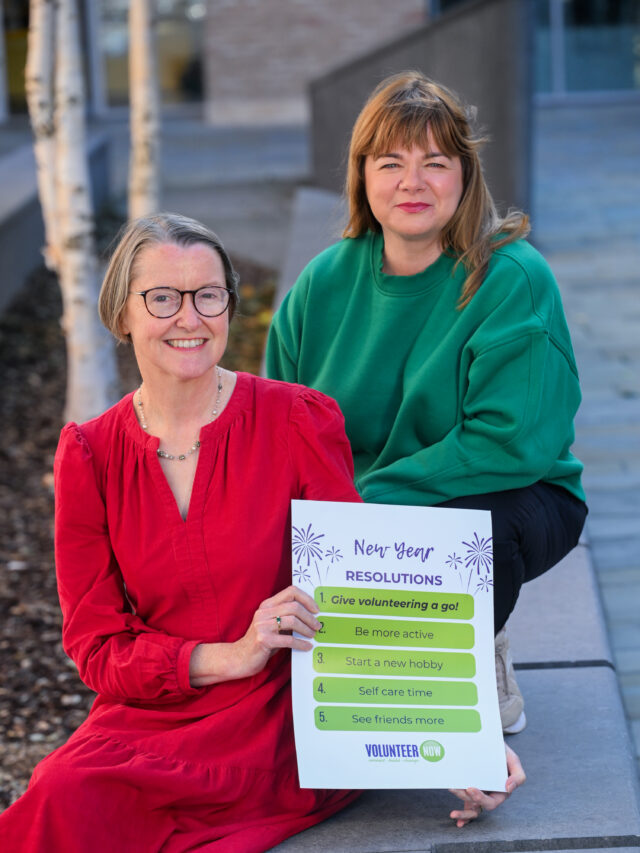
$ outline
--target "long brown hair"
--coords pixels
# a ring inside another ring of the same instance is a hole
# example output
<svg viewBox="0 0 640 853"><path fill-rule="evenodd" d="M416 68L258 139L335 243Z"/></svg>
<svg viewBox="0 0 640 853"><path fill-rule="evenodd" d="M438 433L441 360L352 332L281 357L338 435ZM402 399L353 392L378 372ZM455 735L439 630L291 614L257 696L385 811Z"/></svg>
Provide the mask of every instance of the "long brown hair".
<svg viewBox="0 0 640 853"><path fill-rule="evenodd" d="M381 226L375 218L368 203L364 175L364 165L367 155L378 157L392 149L394 145L410 148L414 146L426 147L427 132L429 128L439 149L448 157L459 157L462 165L463 191L457 210L442 232L441 239L443 250L452 253L465 268L467 275L459 301L460 308L468 304L485 277L492 251L529 233L529 218L520 211L510 210L504 218L499 216L484 178L478 151L487 138L475 134L471 126L471 113L454 93L416 71L407 71L387 78L378 85L367 101L355 123L350 143L345 191L349 209L349 219L342 237L360 237L368 231L381 232Z"/></svg>

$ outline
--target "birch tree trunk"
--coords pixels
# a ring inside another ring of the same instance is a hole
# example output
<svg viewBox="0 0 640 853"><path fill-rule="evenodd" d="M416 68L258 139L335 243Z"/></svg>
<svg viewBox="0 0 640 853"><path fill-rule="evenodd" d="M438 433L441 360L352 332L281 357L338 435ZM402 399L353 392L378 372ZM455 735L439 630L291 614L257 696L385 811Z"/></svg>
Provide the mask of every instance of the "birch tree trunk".
<svg viewBox="0 0 640 853"><path fill-rule="evenodd" d="M129 172L128 218L136 218L158 213L160 201L159 161L160 103L156 60L154 0L131 0L129 15L129 69L131 152Z"/></svg>
<svg viewBox="0 0 640 853"><path fill-rule="evenodd" d="M91 198L85 126L85 103L76 0L56 0L56 51L54 116L56 140L56 197L58 205L61 250L59 276L64 308L62 322L66 337L67 353L67 391L65 413L66 420L83 421L104 411L116 399L117 375L113 345L110 337L99 321L96 308L99 285L99 271L94 242L94 221Z"/></svg>
<svg viewBox="0 0 640 853"><path fill-rule="evenodd" d="M60 259L60 250L57 220L55 178L55 144L53 115L54 109L53 97L55 12L53 0L30 0L27 59L25 70L25 87L28 109L35 140L34 144L39 198L43 216L45 233L44 260L48 269L57 271Z"/></svg>

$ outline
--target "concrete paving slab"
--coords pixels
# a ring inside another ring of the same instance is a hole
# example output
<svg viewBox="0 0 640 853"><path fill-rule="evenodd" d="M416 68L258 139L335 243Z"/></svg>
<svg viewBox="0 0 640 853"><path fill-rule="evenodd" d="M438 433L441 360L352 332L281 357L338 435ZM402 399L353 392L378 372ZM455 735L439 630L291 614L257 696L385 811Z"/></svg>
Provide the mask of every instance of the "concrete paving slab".
<svg viewBox="0 0 640 853"><path fill-rule="evenodd" d="M595 425L604 426L611 424L629 424L637 426L640 421L640 399L634 398L621 399L618 405L614 409L610 404L598 403L592 403L588 408L581 410L578 419L581 430Z"/></svg>
<svg viewBox="0 0 640 853"><path fill-rule="evenodd" d="M597 489L604 491L614 491L628 489L640 489L640 470L627 470L623 472L616 473L595 475L589 470L585 472L585 480L589 477L591 487Z"/></svg>
<svg viewBox="0 0 640 853"><path fill-rule="evenodd" d="M615 449L612 444L609 454L605 447L599 452L583 452L580 444L576 443L575 449L576 455L588 464L589 477L595 476L612 475L618 472L623 472L640 466L640 453L629 454L625 456L615 456ZM588 476L585 475L585 482Z"/></svg>
<svg viewBox="0 0 640 853"><path fill-rule="evenodd" d="M616 584L622 592L626 586L635 581L640 573L640 554L639 559L635 566L629 566L621 568L617 570L611 569L607 572L606 576L599 578L599 583L601 587ZM639 665L640 663L640 655L639 657Z"/></svg>
<svg viewBox="0 0 640 853"><path fill-rule="evenodd" d="M638 560L638 536L621 539L609 540L593 540L592 551L598 575L610 568L617 569L623 567L636 565Z"/></svg>
<svg viewBox="0 0 640 853"><path fill-rule="evenodd" d="M604 625L597 585L586 546L578 546L554 568L522 587L517 605L508 622L508 636L515 663L578 661L613 661Z"/></svg>
<svg viewBox="0 0 640 853"><path fill-rule="evenodd" d="M627 648L622 647L622 648L615 647L615 655L617 668L622 672L634 672L638 671L638 645L634 645Z"/></svg>
<svg viewBox="0 0 640 853"><path fill-rule="evenodd" d="M628 701L628 706L631 713L640 718L640 669L634 672L620 675L620 681L626 693Z"/></svg>
<svg viewBox="0 0 640 853"><path fill-rule="evenodd" d="M528 728L508 741L521 756L529 780L507 803L461 830L456 828L447 816L456 801L445 791L367 791L356 804L322 824L292 838L275 848L280 853L395 853L433 849L435 853L489 853L516 851L637 848L640 844L640 800L631 747L615 675L611 669L594 667L563 670L532 670L519 673L519 680L527 698Z"/></svg>
<svg viewBox="0 0 640 853"><path fill-rule="evenodd" d="M604 542L608 540L618 539L626 537L634 537L638 534L639 520L638 513L631 508L626 512L621 512L617 516L605 515L600 514L591 516L589 520L589 528L592 532L593 538L599 538Z"/></svg>
<svg viewBox="0 0 640 853"><path fill-rule="evenodd" d="M626 456L630 454L637 456L640 452L640 431L637 424L628 423L624 424L612 423L605 425L592 425L581 429L580 445L583 455L592 453L599 454L604 450L611 454L611 449L614 445L617 452Z"/></svg>
<svg viewBox="0 0 640 853"><path fill-rule="evenodd" d="M610 635L612 643L616 648L615 660L616 664L616 670L620 676L629 672L638 672L640 668L640 663L638 659L637 650L640 645L640 629L637 623L637 615L625 620L614 612L607 612L607 623L610 627ZM635 663L630 655L627 659L627 668L625 668L621 653L625 649L630 652L636 651ZM632 715L632 708L629 704L628 712Z"/></svg>
<svg viewBox="0 0 640 853"><path fill-rule="evenodd" d="M640 493L635 489L621 489L616 491L601 489L592 484L590 491L590 497L594 508L590 510L590 521L594 519L615 518L618 514L623 516L634 515L636 519L640 519ZM638 561L640 565L640 553Z"/></svg>

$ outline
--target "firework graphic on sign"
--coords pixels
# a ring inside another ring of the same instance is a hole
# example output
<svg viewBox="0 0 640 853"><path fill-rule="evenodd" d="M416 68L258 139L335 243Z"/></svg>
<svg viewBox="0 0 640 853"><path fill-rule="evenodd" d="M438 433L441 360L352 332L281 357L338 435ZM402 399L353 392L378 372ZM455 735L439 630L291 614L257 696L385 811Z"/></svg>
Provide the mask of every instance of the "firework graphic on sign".
<svg viewBox="0 0 640 853"><path fill-rule="evenodd" d="M312 531L312 526L310 523L306 529L293 526L292 551L296 558L296 561L299 565L306 557L306 566L310 567L312 560L322 560L323 554L323 550L319 540L324 538L324 534L317 534Z"/></svg>
<svg viewBox="0 0 640 853"><path fill-rule="evenodd" d="M446 565L457 572L460 579L461 588L468 594L471 590L471 586L474 570L479 577L473 595L481 591L488 591L493 585L490 571L493 564L492 549L492 537L482 538L475 531L470 541L464 541L460 543L467 548L465 558L461 557L455 552L447 556Z"/></svg>
<svg viewBox="0 0 640 853"><path fill-rule="evenodd" d="M476 587L476 592L483 591L487 592L491 592L493 585L493 581L490 575L487 574L485 577L481 577L478 581Z"/></svg>
<svg viewBox="0 0 640 853"><path fill-rule="evenodd" d="M343 556L339 549L332 545L330 548L326 550L325 555L326 558L330 559L331 563L337 562L343 559Z"/></svg>
<svg viewBox="0 0 640 853"><path fill-rule="evenodd" d="M293 570L293 576L294 580L298 582L305 581L311 584L311 577L308 568L304 566L295 566Z"/></svg>
<svg viewBox="0 0 640 853"><path fill-rule="evenodd" d="M323 583L321 566L324 555L324 548L320 540L325 536L312 530L312 523L305 528L298 528L293 525L292 552L296 559L297 564L294 568L293 575L299 581L304 580L311 584L311 579L309 570L312 565L316 572L319 582ZM329 573L327 567L325 574Z"/></svg>
<svg viewBox="0 0 640 853"><path fill-rule="evenodd" d="M448 556L446 561L445 561L449 568L459 571L463 561L461 557L459 557L455 552Z"/></svg>
<svg viewBox="0 0 640 853"><path fill-rule="evenodd" d="M466 563L465 561L466 568L475 568L478 575L481 575L481 569L485 571L491 568L493 563L491 537L484 538L479 536L475 531L471 542L462 542L467 548Z"/></svg>
<svg viewBox="0 0 640 853"><path fill-rule="evenodd" d="M463 559L454 552L454 553L448 556L445 562L449 567L458 573L461 587L464 588L464 580L462 576L461 571L463 564ZM471 574L470 574L467 583L466 590L468 593Z"/></svg>

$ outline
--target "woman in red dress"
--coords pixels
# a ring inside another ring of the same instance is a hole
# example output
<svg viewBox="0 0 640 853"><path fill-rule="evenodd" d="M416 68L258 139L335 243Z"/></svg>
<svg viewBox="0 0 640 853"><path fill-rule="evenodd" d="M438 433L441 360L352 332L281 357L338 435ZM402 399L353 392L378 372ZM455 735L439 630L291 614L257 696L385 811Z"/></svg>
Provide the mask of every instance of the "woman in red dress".
<svg viewBox="0 0 640 853"><path fill-rule="evenodd" d="M237 303L236 277L226 251L212 232L193 220L166 214L130 223L112 257L100 297L101 320L120 339L133 344L143 384L101 416L82 425L69 424L63 429L55 461L56 513L56 559L65 648L86 684L98 694L89 716L67 743L37 765L27 792L0 817L0 847L12 853L112 853L175 853L188 850L261 851L331 815L354 799L355 792L301 789L298 783L290 704L290 649L307 650L319 624L314 600L290 583L289 511L291 498L357 502L350 451L338 406L318 391L221 369L219 364L226 347L229 320ZM461 792L466 807L452 814L464 823L506 796ZM515 787L522 774L517 759L510 758L510 786Z"/></svg>

